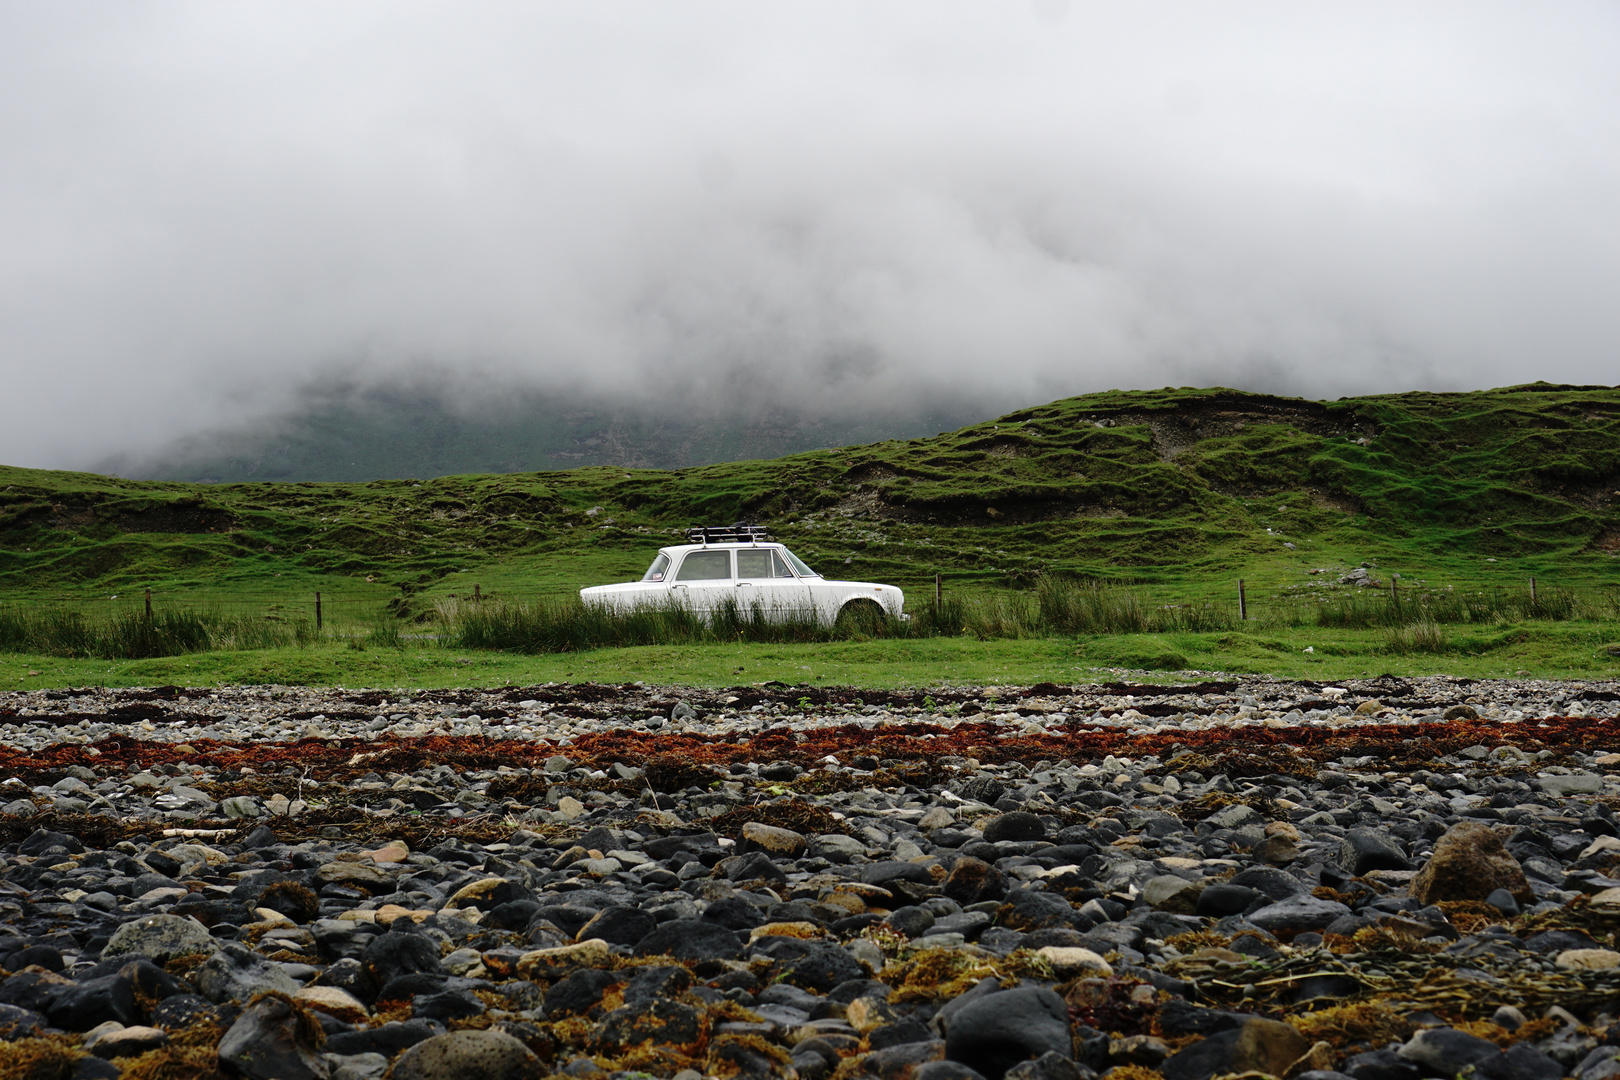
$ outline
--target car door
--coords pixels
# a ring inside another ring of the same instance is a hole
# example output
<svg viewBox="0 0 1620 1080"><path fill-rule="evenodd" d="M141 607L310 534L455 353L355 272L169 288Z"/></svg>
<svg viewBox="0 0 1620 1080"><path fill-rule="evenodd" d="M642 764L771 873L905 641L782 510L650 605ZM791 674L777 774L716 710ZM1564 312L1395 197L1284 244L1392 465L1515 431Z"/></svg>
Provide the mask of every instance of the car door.
<svg viewBox="0 0 1620 1080"><path fill-rule="evenodd" d="M726 549L702 549L687 552L676 570L670 594L680 603L705 619L710 617L722 596L731 597L736 588L732 565L732 552Z"/></svg>
<svg viewBox="0 0 1620 1080"><path fill-rule="evenodd" d="M796 577L778 552L770 547L738 548L736 552L737 594L739 605L746 614L756 602L772 621L783 621L803 616L807 609L808 591Z"/></svg>

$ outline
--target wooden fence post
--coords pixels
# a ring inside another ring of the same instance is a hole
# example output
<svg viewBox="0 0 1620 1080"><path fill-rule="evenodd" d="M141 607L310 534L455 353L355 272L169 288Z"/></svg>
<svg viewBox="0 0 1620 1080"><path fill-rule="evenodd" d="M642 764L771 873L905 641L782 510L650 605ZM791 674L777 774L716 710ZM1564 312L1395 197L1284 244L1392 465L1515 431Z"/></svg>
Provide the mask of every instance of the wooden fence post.
<svg viewBox="0 0 1620 1080"><path fill-rule="evenodd" d="M315 594L315 616L316 626L318 633L322 628L323 624L322 601L321 594L318 590Z"/></svg>
<svg viewBox="0 0 1620 1080"><path fill-rule="evenodd" d="M1532 607L1538 606L1537 595L1537 589L1536 580L1533 575L1529 580L1529 588Z"/></svg>
<svg viewBox="0 0 1620 1080"><path fill-rule="evenodd" d="M1246 621L1246 604L1245 585L1243 579L1238 579L1238 593L1239 615L1240 621Z"/></svg>
<svg viewBox="0 0 1620 1080"><path fill-rule="evenodd" d="M145 609L145 618L150 621L152 617L152 611L151 590L146 588L144 597Z"/></svg>
<svg viewBox="0 0 1620 1080"><path fill-rule="evenodd" d="M934 606L936 617L942 612L942 573L936 573L934 577Z"/></svg>
<svg viewBox="0 0 1620 1080"><path fill-rule="evenodd" d="M474 602L481 602L481 586L478 584L474 584L474 593L473 598Z"/></svg>

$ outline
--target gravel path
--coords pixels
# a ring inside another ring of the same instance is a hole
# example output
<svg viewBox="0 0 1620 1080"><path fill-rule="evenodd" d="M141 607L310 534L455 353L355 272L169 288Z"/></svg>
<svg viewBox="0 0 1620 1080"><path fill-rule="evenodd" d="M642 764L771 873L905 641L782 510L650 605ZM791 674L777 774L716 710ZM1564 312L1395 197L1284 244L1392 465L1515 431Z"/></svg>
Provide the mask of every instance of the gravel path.
<svg viewBox="0 0 1620 1080"><path fill-rule="evenodd" d="M442 691L314 690L276 686L0 693L0 1076L340 1078L859 1076L929 1080L1271 1076L1405 1080L1421 1077L1620 1077L1620 683L1378 679L1334 685L1212 675L1178 687L1136 683L890 692L768 684L719 690L577 684Z"/></svg>

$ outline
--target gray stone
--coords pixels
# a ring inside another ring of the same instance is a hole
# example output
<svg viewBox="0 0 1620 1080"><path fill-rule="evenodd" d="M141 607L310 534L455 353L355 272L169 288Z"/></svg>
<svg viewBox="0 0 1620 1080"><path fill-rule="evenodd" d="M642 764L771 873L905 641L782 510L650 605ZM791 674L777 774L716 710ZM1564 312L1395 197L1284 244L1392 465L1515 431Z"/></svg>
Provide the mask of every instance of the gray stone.
<svg viewBox="0 0 1620 1080"><path fill-rule="evenodd" d="M299 984L288 975L282 966L238 942L227 942L198 968L192 979L200 995L215 1003L230 1001L244 1002L260 991L273 991L291 995L297 992Z"/></svg>
<svg viewBox="0 0 1620 1080"><path fill-rule="evenodd" d="M1280 931L1304 932L1321 930L1336 919L1351 914L1350 908L1344 904L1307 895L1300 895L1273 903L1250 913L1247 917L1253 924L1274 934Z"/></svg>
<svg viewBox="0 0 1620 1080"><path fill-rule="evenodd" d="M153 914L125 923L114 932L101 954L103 959L126 955L143 955L160 965L179 956L213 952L218 943L203 924L191 917L168 914Z"/></svg>
<svg viewBox="0 0 1620 1080"><path fill-rule="evenodd" d="M1536 784L1544 791L1555 796L1586 795L1602 793L1604 786L1604 778L1600 775L1588 773L1575 773L1567 775L1544 775L1538 778Z"/></svg>
<svg viewBox="0 0 1620 1080"><path fill-rule="evenodd" d="M508 1033L493 1029L456 1031L432 1037L408 1049L394 1065L391 1080L529 1080L548 1074L538 1058L523 1042Z"/></svg>

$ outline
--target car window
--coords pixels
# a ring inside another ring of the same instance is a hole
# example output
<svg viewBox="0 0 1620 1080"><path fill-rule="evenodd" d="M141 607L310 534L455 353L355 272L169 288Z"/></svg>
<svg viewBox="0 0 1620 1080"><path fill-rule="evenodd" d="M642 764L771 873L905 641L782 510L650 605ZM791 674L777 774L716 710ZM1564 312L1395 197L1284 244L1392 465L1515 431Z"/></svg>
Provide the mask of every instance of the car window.
<svg viewBox="0 0 1620 1080"><path fill-rule="evenodd" d="M694 551L687 554L679 570L676 580L685 581L728 579L731 577L731 566L730 551Z"/></svg>
<svg viewBox="0 0 1620 1080"><path fill-rule="evenodd" d="M770 578L781 575L775 574L772 558L773 552L769 549L736 550L737 572L739 578L747 579Z"/></svg>
<svg viewBox="0 0 1620 1080"><path fill-rule="evenodd" d="M806 564L789 550L783 548L781 552L801 577L818 577L821 576L814 571Z"/></svg>
<svg viewBox="0 0 1620 1080"><path fill-rule="evenodd" d="M793 577L792 571L788 567L781 555L773 551L772 558L776 578L789 578Z"/></svg>
<svg viewBox="0 0 1620 1080"><path fill-rule="evenodd" d="M663 581L670 562L668 555L660 552L649 567L641 580L645 582L659 582Z"/></svg>

